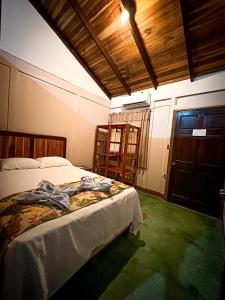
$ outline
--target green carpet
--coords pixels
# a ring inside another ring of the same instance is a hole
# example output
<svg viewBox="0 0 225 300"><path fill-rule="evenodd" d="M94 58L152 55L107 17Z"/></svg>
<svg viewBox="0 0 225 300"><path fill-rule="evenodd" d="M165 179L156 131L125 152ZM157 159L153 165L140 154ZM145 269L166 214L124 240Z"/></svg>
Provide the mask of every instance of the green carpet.
<svg viewBox="0 0 225 300"><path fill-rule="evenodd" d="M223 265L223 246L221 221L192 211L141 192L138 193L144 217L144 223L140 228L139 236L119 237L98 255L97 260L88 263L80 270L53 296L50 300L61 299L138 299L178 299L219 299L219 294Z"/></svg>

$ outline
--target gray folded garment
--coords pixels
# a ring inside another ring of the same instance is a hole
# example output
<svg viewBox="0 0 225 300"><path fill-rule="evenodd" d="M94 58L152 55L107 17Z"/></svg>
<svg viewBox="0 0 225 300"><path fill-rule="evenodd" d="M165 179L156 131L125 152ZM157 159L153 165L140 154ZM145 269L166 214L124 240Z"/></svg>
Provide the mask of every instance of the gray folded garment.
<svg viewBox="0 0 225 300"><path fill-rule="evenodd" d="M89 176L83 176L81 179L81 183L79 189L81 191L86 191L91 190L103 192L109 192L111 187L112 187L112 183L115 181L114 179L106 178L100 181L96 182L95 182L94 178L93 178Z"/></svg>
<svg viewBox="0 0 225 300"><path fill-rule="evenodd" d="M20 201L26 201L26 203L38 203L47 205L52 206L56 206L63 210L66 210L69 206L69 196L70 196L74 195L77 190L77 187L73 186L67 186L61 189L56 187L56 186L49 182L45 180L42 180L38 185L37 189L35 189L30 192L28 192L14 196L13 199Z"/></svg>

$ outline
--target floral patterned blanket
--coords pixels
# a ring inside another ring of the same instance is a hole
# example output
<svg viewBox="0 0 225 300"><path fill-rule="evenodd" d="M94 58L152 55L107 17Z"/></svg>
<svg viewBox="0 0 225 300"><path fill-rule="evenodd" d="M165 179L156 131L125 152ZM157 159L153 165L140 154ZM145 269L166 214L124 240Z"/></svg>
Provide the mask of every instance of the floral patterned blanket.
<svg viewBox="0 0 225 300"><path fill-rule="evenodd" d="M24 201L22 203L11 198L16 195L9 196L1 200L0 201L0 256L3 255L9 244L13 239L28 230L34 227L43 223L57 218L82 208L98 202L121 192L125 189L130 187L120 182L115 181L109 192L87 191L79 191L69 199L70 203L69 207L66 211L50 206L35 203L31 204ZM59 185L60 188L67 186L79 186L81 182L74 182L70 183ZM104 179L102 177L97 177L95 181Z"/></svg>

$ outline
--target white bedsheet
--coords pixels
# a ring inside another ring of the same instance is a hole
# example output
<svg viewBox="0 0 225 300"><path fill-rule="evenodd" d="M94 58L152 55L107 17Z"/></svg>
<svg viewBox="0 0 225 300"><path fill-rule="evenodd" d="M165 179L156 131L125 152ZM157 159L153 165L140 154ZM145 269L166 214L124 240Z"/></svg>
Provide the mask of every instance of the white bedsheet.
<svg viewBox="0 0 225 300"><path fill-rule="evenodd" d="M99 175L89 172L74 166L63 166L59 167L55 167L40 169L11 170L2 172L0 170L0 199L9 195L23 191L35 188L41 180L44 179L53 183L54 184L60 184L75 181L80 181L81 176L88 175L94 177L99 176Z"/></svg>
<svg viewBox="0 0 225 300"><path fill-rule="evenodd" d="M114 196L97 203L81 209L57 219L42 224L24 233L13 240L9 245L3 261L3 269L2 298L7 300L14 299L46 299L62 286L89 258L92 252L95 248L108 242L123 229L131 223L134 233L138 228L139 224L143 221L139 202L136 190L132 187ZM1 198L14 193L34 188L43 178L55 184L77 181L84 175L99 176L72 166L43 169L31 170L21 170L0 172L0 192Z"/></svg>

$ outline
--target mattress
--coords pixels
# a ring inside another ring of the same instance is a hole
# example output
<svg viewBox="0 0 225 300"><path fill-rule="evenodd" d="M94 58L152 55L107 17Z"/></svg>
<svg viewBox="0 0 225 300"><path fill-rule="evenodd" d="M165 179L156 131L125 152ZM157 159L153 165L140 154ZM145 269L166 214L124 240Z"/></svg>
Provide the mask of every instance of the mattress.
<svg viewBox="0 0 225 300"><path fill-rule="evenodd" d="M120 193L95 204L86 207L64 216L39 225L25 232L16 238L10 243L6 252L1 261L3 273L1 285L2 294L1 295L3 299L46 299L56 291L77 271L86 263L95 249L109 242L125 228L131 224L131 231L136 232L140 223L143 221L137 191L133 188L128 188ZM88 175L94 177L98 175L73 166L63 166L59 167L40 169L15 170L0 172L0 198L16 193L35 188L42 179L48 180L54 184L59 184L77 181L83 176Z"/></svg>

